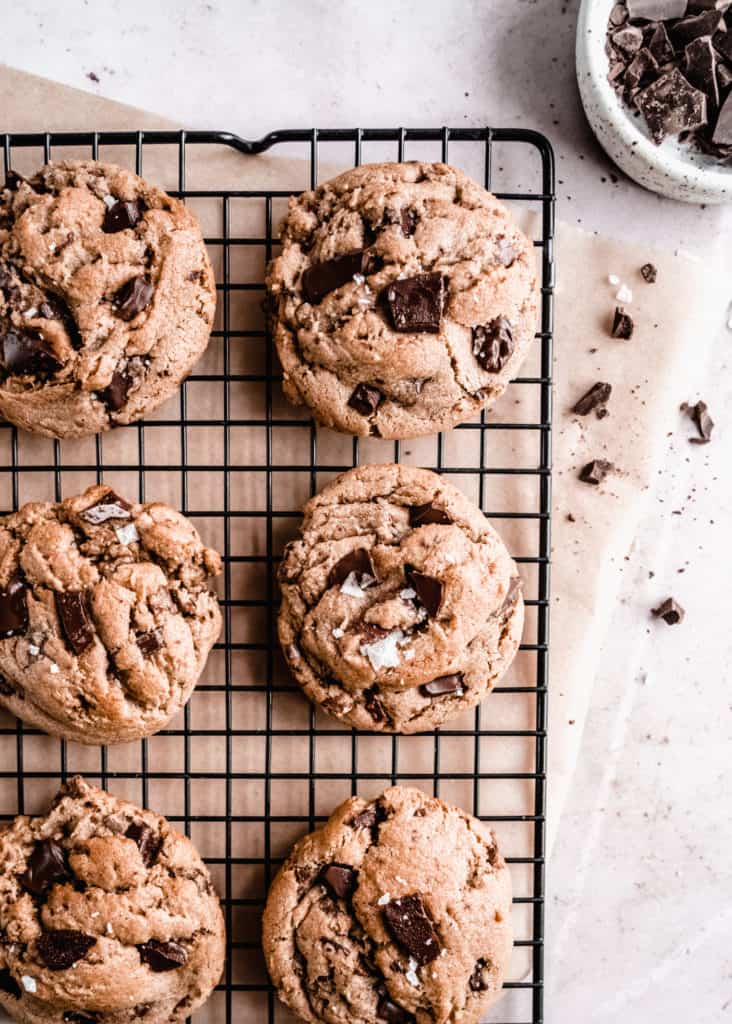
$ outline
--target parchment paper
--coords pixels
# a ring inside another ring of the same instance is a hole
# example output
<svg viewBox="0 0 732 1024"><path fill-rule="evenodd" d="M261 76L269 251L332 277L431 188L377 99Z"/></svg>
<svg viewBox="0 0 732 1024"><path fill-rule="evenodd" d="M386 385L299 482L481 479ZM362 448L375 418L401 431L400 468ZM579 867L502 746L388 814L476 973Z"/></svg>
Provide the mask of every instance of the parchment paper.
<svg viewBox="0 0 732 1024"><path fill-rule="evenodd" d="M678 401L689 396L690 381L678 379L690 350L718 318L724 297L721 265L629 246L560 225L557 242L559 272L556 335L548 850L552 844L575 765L598 655L619 586L619 569L632 540L663 437L678 424ZM204 515L223 508L222 428L210 425L223 415L221 384L194 381L186 386L187 416L207 423L188 430L189 478L154 467L181 462L180 431L173 426L145 429L145 496L188 508L206 541L224 550L223 518ZM3 130L170 128L162 118L0 67L0 124ZM325 814L351 790L349 779L319 779L311 795L306 784L283 776L308 770L312 753L307 735L272 739L270 798L272 856L281 856L307 826L302 817ZM187 188L276 187L294 191L308 186L309 168L301 151L283 158L246 158L227 150L200 147L187 161ZM533 781L492 780L475 789L469 777L476 751L461 738L444 736L439 743L441 796L490 816L533 812ZM61 443L61 462L80 467L59 478L31 467L54 461L54 443L20 433L18 457L25 466L18 501L53 497L55 484L67 496L92 482L95 440ZM231 508L266 509L265 474L248 469L266 462L262 428L231 429ZM194 814L214 819L227 813L224 781L195 778L195 774L225 771L225 740L220 736L196 736L189 747L191 780L187 793ZM152 738L149 767L161 776L150 779L147 803L172 818L186 813L184 784L164 774L181 769L185 753L182 735ZM263 817L265 738L250 735L233 741L233 769L246 776L233 783L232 812L243 819ZM490 513L540 510L536 476L486 477L482 494L478 474L450 477ZM274 510L293 513L274 520L274 544L278 551L297 529L296 508L334 473L274 474ZM113 431L101 441L107 483L138 496L139 434L135 427ZM272 430L275 463L310 465L310 432L294 425L306 418L273 389L273 416L292 423ZM482 706L481 726L509 732L536 728L534 694L493 694ZM481 772L533 772L533 739L490 737L479 742ZM489 465L532 468L539 463L538 432L502 430L488 432ZM363 796L375 795L387 782L393 740L377 736L359 740L358 771L369 776L358 785ZM272 718L274 729L308 728L309 705L291 689L284 666L278 660ZM506 423L539 421L538 387L515 385L504 396L490 419ZM430 736L398 739L400 781L434 770L434 743ZM224 823L211 820L192 826L192 837L225 890ZM617 288L608 283L613 273L633 288L634 340L616 341L608 334ZM264 518L237 518L231 522L230 553L245 556L266 554ZM494 522L515 556L538 555L537 520L495 518ZM188 710L193 729L224 730L226 710L221 692L196 692ZM611 415L603 420L570 416L571 405L598 379L612 383ZM479 432L461 431L446 434L442 454L444 466L480 465ZM318 738L315 770L341 775L352 764L349 738ZM236 607L231 610L230 640L262 642L267 627L263 608ZM231 567L231 597L237 600L263 594L266 586L261 563L238 562ZM233 728L264 729L266 708L261 692L233 694ZM257 418L264 414L264 385L241 383L230 388L231 418ZM232 857L262 858L266 839L261 822L243 820L232 831ZM233 329L261 328L260 293L231 292L229 312ZM266 356L261 338L232 340L232 373L263 372ZM25 771L53 771L59 765L57 743L44 737L25 737ZM144 175L163 187L177 187L176 153L145 148ZM261 900L266 887L259 864L236 864L232 869L231 896ZM518 858L534 856L531 823L497 823L505 854ZM317 430L318 461L328 467L351 463L352 439ZM264 253L261 247L232 248L233 281L262 280ZM265 662L262 652L234 650L231 675L235 683L263 683ZM230 232L263 233L261 201L231 201ZM596 456L611 459L620 469L599 489L577 481L577 469ZM262 984L263 968L258 955L238 948L231 967L236 984ZM237 990L234 994L235 1019L248 1022L266 1018L264 994ZM237 905L232 912L235 941L256 941L260 908ZM440 458L435 438L402 443L400 457L415 464L435 466ZM220 201L190 200L207 235L220 236L224 229ZM26 785L26 811L41 812L58 781L45 777ZM503 685L533 686L536 668L533 652L521 653ZM110 748L108 771L140 771L140 746ZM70 744L67 769L99 773L100 752ZM529 1017L528 991L514 991L500 1004L500 1020ZM394 443L367 439L360 444L360 461L391 461ZM0 781L0 816L18 813L18 787ZM515 864L512 871L518 896L532 895L531 865ZM222 344L215 338L197 372L222 372ZM138 779L113 779L110 790L138 801L143 797ZM214 653L202 683L224 682L224 652ZM519 938L531 936L531 906L516 906L516 930ZM41 152L18 152L15 169L31 172L43 161ZM0 737L0 764L16 766L15 737ZM197 1020L221 1020L223 995L218 993ZM537 596L536 566L522 565L526 597ZM99 156L132 166L134 152L114 147ZM151 418L162 422L181 415L177 397ZM658 266L658 282L646 285L638 269L650 259ZM529 608L524 642L536 643L536 614ZM10 480L0 477L0 506L11 507ZM521 374L539 376L538 344ZM529 956L516 955L512 977L524 976ZM0 458L10 458L9 438L0 433ZM224 254L215 246L211 255L219 272ZM334 723L318 714L318 728L332 729ZM285 210L285 201L272 207L275 221ZM372 153L368 159L395 158L395 153ZM472 729L472 713L455 725ZM520 212L529 232L536 222ZM224 324L221 299L217 326ZM183 715L171 727L182 730Z"/></svg>

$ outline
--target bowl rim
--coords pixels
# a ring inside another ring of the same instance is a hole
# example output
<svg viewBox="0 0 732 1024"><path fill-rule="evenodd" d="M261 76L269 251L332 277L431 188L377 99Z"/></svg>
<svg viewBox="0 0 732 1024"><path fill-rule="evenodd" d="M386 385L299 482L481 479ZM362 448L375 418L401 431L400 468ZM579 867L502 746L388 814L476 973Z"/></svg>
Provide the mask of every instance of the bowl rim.
<svg viewBox="0 0 732 1024"><path fill-rule="evenodd" d="M618 132L620 139L627 142L636 158L661 171L669 179L688 188L691 173L705 189L729 196L732 188L732 165L722 165L700 153L686 155L682 149L663 144L660 148L641 130L630 112L607 79L607 56L605 52L605 44L608 15L617 0L583 0L578 21L578 57L582 50L586 58L586 69L578 69L579 76L589 77L594 88L596 102L600 105L603 118Z"/></svg>

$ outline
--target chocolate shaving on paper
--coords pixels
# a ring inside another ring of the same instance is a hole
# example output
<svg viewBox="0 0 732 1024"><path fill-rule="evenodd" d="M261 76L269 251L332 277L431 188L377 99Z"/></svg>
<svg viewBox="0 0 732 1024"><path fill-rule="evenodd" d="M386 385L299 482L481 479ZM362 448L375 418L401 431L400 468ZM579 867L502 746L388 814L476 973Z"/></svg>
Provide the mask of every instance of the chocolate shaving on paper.
<svg viewBox="0 0 732 1024"><path fill-rule="evenodd" d="M606 405L610 398L612 391L612 387L609 383L603 382L597 382L577 401L572 410L575 414L583 416L587 415L595 410L599 419L607 415Z"/></svg>
<svg viewBox="0 0 732 1024"><path fill-rule="evenodd" d="M708 407L705 402L700 400L693 406L683 402L681 408L692 420L696 426L699 434L698 437L689 438L690 443L701 444L709 443L714 427L714 422L708 412Z"/></svg>

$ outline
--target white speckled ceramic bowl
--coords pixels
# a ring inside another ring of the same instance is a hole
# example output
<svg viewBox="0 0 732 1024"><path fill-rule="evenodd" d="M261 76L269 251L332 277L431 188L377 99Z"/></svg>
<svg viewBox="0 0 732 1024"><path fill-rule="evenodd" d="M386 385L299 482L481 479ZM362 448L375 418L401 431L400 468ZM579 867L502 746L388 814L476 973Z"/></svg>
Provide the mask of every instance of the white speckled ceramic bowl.
<svg viewBox="0 0 732 1024"><path fill-rule="evenodd" d="M609 14L616 0L583 0L578 21L576 52L577 75L581 97L588 120L600 143L614 162L627 174L644 187L675 200L697 203L723 203L732 201L732 166L722 164L673 138L667 138L659 147L651 140L642 117L635 117L616 94L607 79L608 61L605 51L606 30Z"/></svg>

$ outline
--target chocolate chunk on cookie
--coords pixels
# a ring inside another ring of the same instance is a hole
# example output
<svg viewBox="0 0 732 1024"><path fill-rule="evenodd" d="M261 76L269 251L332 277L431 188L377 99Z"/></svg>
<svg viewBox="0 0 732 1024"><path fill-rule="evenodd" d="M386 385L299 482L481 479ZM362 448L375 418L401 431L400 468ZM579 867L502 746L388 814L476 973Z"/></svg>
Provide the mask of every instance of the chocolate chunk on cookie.
<svg viewBox="0 0 732 1024"><path fill-rule="evenodd" d="M277 626L284 656L302 691L328 714L364 730L412 733L432 729L479 703L497 683L517 653L523 622L523 605L516 566L501 541L480 511L459 491L429 471L402 465L364 466L340 476L306 504L300 536L287 546L280 567L282 602Z"/></svg>

